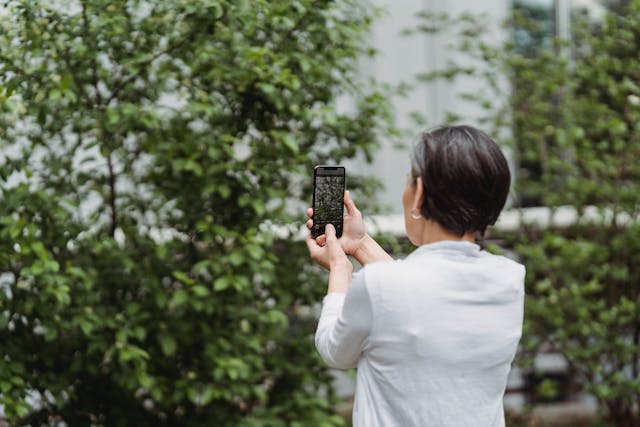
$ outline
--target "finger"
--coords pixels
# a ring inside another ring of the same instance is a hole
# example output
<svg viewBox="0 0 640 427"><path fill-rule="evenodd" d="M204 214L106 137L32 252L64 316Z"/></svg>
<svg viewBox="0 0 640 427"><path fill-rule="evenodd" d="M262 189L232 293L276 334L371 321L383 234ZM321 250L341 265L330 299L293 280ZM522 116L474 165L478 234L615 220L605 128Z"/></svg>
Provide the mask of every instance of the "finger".
<svg viewBox="0 0 640 427"><path fill-rule="evenodd" d="M331 224L327 224L325 227L325 233L327 244L331 241L336 240L336 232L334 226Z"/></svg>
<svg viewBox="0 0 640 427"><path fill-rule="evenodd" d="M344 250L343 250L341 245L336 236L336 230L332 224L327 224L325 230L326 239L326 243L325 247L327 248L329 259L337 260L338 259L345 256Z"/></svg>
<svg viewBox="0 0 640 427"><path fill-rule="evenodd" d="M307 211L307 216L310 218L314 217L313 216L313 208L308 208Z"/></svg>
<svg viewBox="0 0 640 427"><path fill-rule="evenodd" d="M309 237L306 241L307 246L310 254L313 259L315 255L316 255L321 248L312 237Z"/></svg>
<svg viewBox="0 0 640 427"><path fill-rule="evenodd" d="M310 219L306 222L306 227L310 230L312 229L313 225L313 221L314 220Z"/></svg>
<svg viewBox="0 0 640 427"><path fill-rule="evenodd" d="M348 215L353 215L357 214L358 210L350 195L350 191L345 191L344 200L345 206L347 210Z"/></svg>
<svg viewBox="0 0 640 427"><path fill-rule="evenodd" d="M326 243L326 235L322 234L324 235L319 236L315 239L318 245L320 246L324 246Z"/></svg>
<svg viewBox="0 0 640 427"><path fill-rule="evenodd" d="M310 257L323 267L329 270L329 266L327 263L325 254L326 248L319 246L313 238L309 237L306 241L307 246L310 254Z"/></svg>

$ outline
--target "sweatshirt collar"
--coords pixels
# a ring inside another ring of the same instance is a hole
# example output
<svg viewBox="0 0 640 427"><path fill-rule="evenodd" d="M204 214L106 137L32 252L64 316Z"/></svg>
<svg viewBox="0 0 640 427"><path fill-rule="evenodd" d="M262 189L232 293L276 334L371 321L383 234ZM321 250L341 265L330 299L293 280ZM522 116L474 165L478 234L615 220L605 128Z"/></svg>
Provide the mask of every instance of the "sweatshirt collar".
<svg viewBox="0 0 640 427"><path fill-rule="evenodd" d="M430 252L448 252L459 253L471 256L477 256L481 254L481 249L479 245L475 243L464 240L457 241L455 240L444 240L436 242L422 245L415 249L410 255L419 254Z"/></svg>

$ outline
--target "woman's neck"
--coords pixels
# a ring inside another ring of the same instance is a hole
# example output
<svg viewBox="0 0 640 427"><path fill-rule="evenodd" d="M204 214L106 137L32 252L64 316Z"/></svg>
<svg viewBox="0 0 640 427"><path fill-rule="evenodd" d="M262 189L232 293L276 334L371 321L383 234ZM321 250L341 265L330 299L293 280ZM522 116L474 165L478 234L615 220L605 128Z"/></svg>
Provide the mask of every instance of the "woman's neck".
<svg viewBox="0 0 640 427"><path fill-rule="evenodd" d="M426 220L420 245L428 244L446 240L475 242L475 233L470 232L460 236L444 228L437 222L430 220Z"/></svg>

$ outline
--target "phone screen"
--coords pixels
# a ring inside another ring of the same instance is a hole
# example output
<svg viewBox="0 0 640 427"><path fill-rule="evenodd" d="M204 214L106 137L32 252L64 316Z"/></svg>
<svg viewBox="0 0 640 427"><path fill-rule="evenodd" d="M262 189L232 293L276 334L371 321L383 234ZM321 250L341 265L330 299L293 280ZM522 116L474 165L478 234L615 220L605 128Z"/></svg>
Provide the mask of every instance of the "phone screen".
<svg viewBox="0 0 640 427"><path fill-rule="evenodd" d="M335 226L337 238L342 235L343 221L343 211L345 184L345 168L341 166L317 166L314 171L313 215L313 221L312 236L316 237L325 233L325 224L331 223Z"/></svg>

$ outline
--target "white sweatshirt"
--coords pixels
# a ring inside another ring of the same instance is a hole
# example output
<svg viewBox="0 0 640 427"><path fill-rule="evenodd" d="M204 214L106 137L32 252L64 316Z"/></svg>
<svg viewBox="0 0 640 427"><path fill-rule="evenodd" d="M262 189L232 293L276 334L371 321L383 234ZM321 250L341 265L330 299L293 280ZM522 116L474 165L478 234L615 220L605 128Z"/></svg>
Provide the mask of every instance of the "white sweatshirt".
<svg viewBox="0 0 640 427"><path fill-rule="evenodd" d="M482 251L477 244L461 241L443 241L419 247L404 260L369 264L354 275L347 293L330 293L325 298L315 338L317 348L324 360L332 367L343 369L358 366L353 419L353 427L410 427L414 426L479 427L504 427L503 397L509 371L522 333L525 268L514 261Z"/></svg>

